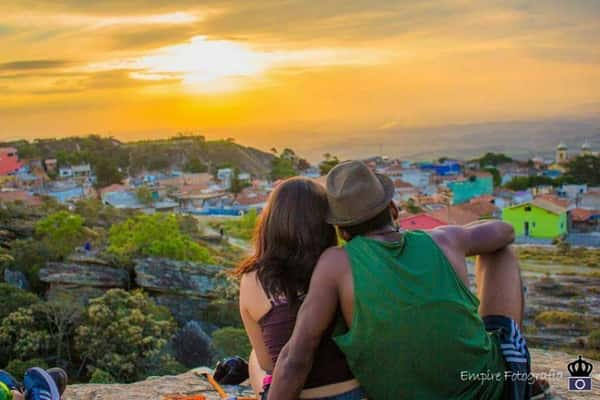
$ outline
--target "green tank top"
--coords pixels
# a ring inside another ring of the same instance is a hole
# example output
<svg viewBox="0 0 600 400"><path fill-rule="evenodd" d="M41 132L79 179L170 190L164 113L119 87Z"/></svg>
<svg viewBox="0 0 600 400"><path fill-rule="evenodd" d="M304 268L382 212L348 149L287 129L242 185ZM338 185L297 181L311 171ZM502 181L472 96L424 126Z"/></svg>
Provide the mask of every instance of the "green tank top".
<svg viewBox="0 0 600 400"><path fill-rule="evenodd" d="M345 245L351 264L355 292L353 321L350 330L334 339L346 356L353 373L367 392L370 400L437 399L501 399L503 395L505 364L500 351L499 341L486 331L477 310L479 302L458 276L442 251L427 233L419 231L405 232L402 242L394 243L384 242L366 237L356 237ZM478 380L467 374L482 374Z"/></svg>

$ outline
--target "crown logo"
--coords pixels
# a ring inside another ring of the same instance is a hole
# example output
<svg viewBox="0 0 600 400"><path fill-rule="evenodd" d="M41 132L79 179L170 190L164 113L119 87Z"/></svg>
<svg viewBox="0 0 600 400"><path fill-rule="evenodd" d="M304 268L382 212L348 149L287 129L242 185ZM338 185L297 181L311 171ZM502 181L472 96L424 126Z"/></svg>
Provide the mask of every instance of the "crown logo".
<svg viewBox="0 0 600 400"><path fill-rule="evenodd" d="M579 355L577 360L568 364L568 370L572 377L589 377L593 369L593 365L583 359L581 355Z"/></svg>

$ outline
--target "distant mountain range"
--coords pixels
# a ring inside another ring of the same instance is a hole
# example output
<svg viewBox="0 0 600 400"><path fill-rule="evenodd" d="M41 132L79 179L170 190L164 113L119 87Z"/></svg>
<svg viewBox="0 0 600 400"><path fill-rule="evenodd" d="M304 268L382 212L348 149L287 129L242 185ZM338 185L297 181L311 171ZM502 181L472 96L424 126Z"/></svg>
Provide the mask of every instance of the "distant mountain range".
<svg viewBox="0 0 600 400"><path fill-rule="evenodd" d="M414 160L427 160L445 156L466 159L476 157L488 152L501 152L520 159L526 159L536 156L552 157L556 147L561 141L568 145L570 152L579 152L584 141L590 143L594 151L600 151L600 118L595 118L572 120L562 119L535 121L518 121L482 123L421 128L396 128L346 135L324 135L311 142L297 145L298 154L307 155L311 160L319 159L324 152L337 155L342 159L367 157L373 155L386 155L390 157Z"/></svg>

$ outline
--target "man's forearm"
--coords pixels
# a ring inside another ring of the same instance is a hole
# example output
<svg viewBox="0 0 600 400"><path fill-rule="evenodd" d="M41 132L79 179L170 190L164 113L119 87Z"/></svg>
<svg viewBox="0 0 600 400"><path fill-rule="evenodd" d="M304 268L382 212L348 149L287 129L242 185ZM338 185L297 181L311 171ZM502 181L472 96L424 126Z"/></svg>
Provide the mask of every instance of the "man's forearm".
<svg viewBox="0 0 600 400"><path fill-rule="evenodd" d="M472 248L468 251L467 255L477 255L492 254L503 249L512 244L515 238L514 228L511 225L501 221L489 221L485 222L481 222L466 226L470 233L470 237L468 241Z"/></svg>
<svg viewBox="0 0 600 400"><path fill-rule="evenodd" d="M289 348L289 341L279 355L272 381L273 382L269 390L268 400L294 400L298 399L306 380L312 366L313 359L312 352L307 352L303 355L293 354L298 352L291 352Z"/></svg>

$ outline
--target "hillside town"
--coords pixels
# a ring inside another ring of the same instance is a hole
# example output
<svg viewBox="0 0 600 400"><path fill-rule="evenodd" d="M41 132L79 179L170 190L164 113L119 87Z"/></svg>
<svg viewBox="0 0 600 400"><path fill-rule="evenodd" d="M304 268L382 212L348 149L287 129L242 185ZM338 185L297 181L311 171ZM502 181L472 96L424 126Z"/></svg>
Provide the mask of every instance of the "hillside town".
<svg viewBox="0 0 600 400"><path fill-rule="evenodd" d="M562 237L575 245L600 246L600 187L585 183L563 183L559 185L539 183L527 187L511 188L511 183L531 177L543 177L548 181L558 179L566 172L569 161L579 156L596 156L588 142L583 144L578 151L570 151L564 143L559 143L553 159L538 157L525 161L512 160L508 157L491 153L477 160L468 161L441 159L436 162L422 162L394 159L383 156L372 157L364 160L374 171L390 176L396 187L395 200L403 209L398 223L404 229L429 229L448 224L464 225L486 218L498 218L513 224L520 243L545 244ZM62 203L72 204L82 199L95 198L114 208L137 210L146 213L173 212L198 216L240 216L253 209L259 212L264 207L268 194L281 181L275 176L254 176L249 172L230 167L216 169L212 172L186 172L173 168L144 172L124 177L123 181L98 188L95 172L90 163L70 164L58 163L55 158L41 159L21 158L16 148L3 146L0 150L0 202L21 202L32 207L39 206L44 197L53 198ZM325 172L339 161L327 154L325 160L316 166L305 165L297 174L315 179L325 185ZM297 157L291 150L286 157Z"/></svg>

